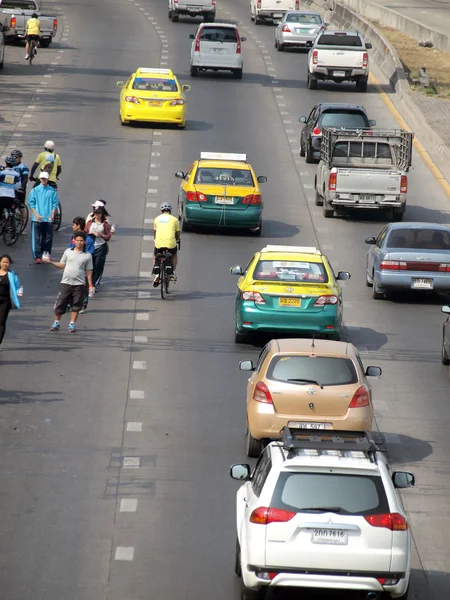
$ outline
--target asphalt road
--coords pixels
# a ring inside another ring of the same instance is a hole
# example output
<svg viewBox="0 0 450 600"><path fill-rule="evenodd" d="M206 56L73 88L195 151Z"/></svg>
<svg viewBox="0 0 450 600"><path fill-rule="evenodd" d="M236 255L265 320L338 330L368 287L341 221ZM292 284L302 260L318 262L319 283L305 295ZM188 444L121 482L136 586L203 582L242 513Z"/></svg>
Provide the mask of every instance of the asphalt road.
<svg viewBox="0 0 450 600"><path fill-rule="evenodd" d="M0 90L0 141L6 148L21 146L30 165L46 139L54 139L64 164L60 188L66 228L74 216L87 214L91 201L104 197L118 229L109 254L104 284L80 321L77 335L48 332L60 274L49 266L32 266L28 235L11 250L25 288L23 311L11 315L0 359L0 600L142 600L152 598L237 600L239 585L233 573L235 530L234 498L237 485L227 477L230 463L244 461L245 375L236 369L240 359L257 357L259 347L234 345L233 311L236 280L227 271L232 264L246 264L251 254L267 243L320 244L336 267L353 273L344 293L348 338L359 347L366 364L380 364L384 376L374 384L377 424L385 435L394 465L413 470L417 477L417 487L403 494L414 537L412 599L440 600L450 593L448 539L450 524L448 369L440 365L441 299L374 301L364 282L365 238L380 231L384 221L368 214L352 219L325 220L313 201L313 168L298 157L299 116L308 112L316 101L362 102L380 126L396 126L373 87L360 96L351 85L323 86L316 92L305 89L306 57L298 52L277 53L273 47L273 27L251 25L246 1L226 0L219 6L221 18L239 20L246 35L244 77L241 82L223 74L189 78L189 33L195 31L195 21L168 22L165 2L81 1L57 3L65 31L48 50L42 50L31 68L23 61L23 48L8 46ZM190 233L183 236L178 282L165 303L149 284L152 224L160 200L176 202L178 185L173 172L186 169L201 150L246 152L258 174L267 176L263 238L257 239L235 234ZM174 69L183 83L191 83L186 131L165 127L121 127L118 118L118 91L114 84L139 66L167 66ZM417 156L411 176L407 219L449 223L448 200ZM68 229L56 235L54 256L65 248Z"/></svg>

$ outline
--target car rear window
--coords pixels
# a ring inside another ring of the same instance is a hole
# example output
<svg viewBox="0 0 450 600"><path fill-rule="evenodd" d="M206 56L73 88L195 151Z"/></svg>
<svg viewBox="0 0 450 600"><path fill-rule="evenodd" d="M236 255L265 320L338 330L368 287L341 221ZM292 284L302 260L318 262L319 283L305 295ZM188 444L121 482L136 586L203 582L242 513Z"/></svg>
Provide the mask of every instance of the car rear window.
<svg viewBox="0 0 450 600"><path fill-rule="evenodd" d="M270 363L268 371L268 378L273 380L301 384L305 382L315 381L324 386L347 385L357 383L358 379L356 368L350 359L337 357L285 355L286 356L275 356Z"/></svg>
<svg viewBox="0 0 450 600"><path fill-rule="evenodd" d="M36 10L36 4L33 2L28 2L25 0L4 0L0 4L0 9L13 9L32 10Z"/></svg>
<svg viewBox="0 0 450 600"><path fill-rule="evenodd" d="M310 262L306 261L291 261L271 260L263 259L258 262L253 275L253 279L261 281L302 282L316 282L324 283L328 282L328 275L323 263Z"/></svg>
<svg viewBox="0 0 450 600"><path fill-rule="evenodd" d="M389 234L386 244L388 248L423 249L450 250L450 233L447 231L428 229L405 229L393 229Z"/></svg>
<svg viewBox="0 0 450 600"><path fill-rule="evenodd" d="M356 35L350 35L343 33L336 33L332 34L325 34L320 37L317 42L318 45L348 46L362 47L362 41L360 37Z"/></svg>
<svg viewBox="0 0 450 600"><path fill-rule="evenodd" d="M176 92L178 89L176 81L171 79L142 78L135 78L133 83L132 88L137 90L158 92L163 91L172 92Z"/></svg>
<svg viewBox="0 0 450 600"><path fill-rule="evenodd" d="M318 123L319 127L346 128L354 129L369 128L369 123L365 114L360 112L327 111L322 113L319 117Z"/></svg>
<svg viewBox="0 0 450 600"><path fill-rule="evenodd" d="M292 13L288 14L286 18L286 22L288 22L311 25L310 24L316 25L317 24L322 24L322 20L320 15L310 14L304 14L296 12L297 13Z"/></svg>
<svg viewBox="0 0 450 600"><path fill-rule="evenodd" d="M244 169L236 169L200 167L196 172L194 184L213 184L228 186L255 186L251 171Z"/></svg>
<svg viewBox="0 0 450 600"><path fill-rule="evenodd" d="M303 473L281 472L279 476L270 507L296 512L325 512L329 509L344 515L368 515L389 513L389 505L380 476L358 475L348 475L333 473ZM316 511L313 508L322 509Z"/></svg>
<svg viewBox="0 0 450 600"><path fill-rule="evenodd" d="M351 142L344 141L336 143L334 148L333 157L337 158L341 157L346 158L366 158L389 159L392 163L392 157L390 147L388 143L366 142Z"/></svg>
<svg viewBox="0 0 450 600"><path fill-rule="evenodd" d="M226 43L237 43L237 39L236 30L232 28L218 27L208 27L203 29L200 38L201 41L219 42Z"/></svg>

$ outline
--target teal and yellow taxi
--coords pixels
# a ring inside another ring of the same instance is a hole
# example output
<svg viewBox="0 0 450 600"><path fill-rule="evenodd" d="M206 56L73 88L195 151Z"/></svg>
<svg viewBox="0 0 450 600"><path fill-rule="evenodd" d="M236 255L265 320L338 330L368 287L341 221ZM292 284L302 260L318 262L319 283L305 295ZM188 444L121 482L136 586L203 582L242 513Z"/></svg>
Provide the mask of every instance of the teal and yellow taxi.
<svg viewBox="0 0 450 600"><path fill-rule="evenodd" d="M231 267L230 272L239 276L235 306L235 342L240 343L245 342L252 333L261 332L288 333L292 335L317 334L333 339L340 339L342 326L343 314L342 292L338 281L350 279L350 273L341 271L335 276L327 257L318 249L314 247L281 246L269 245L254 255L245 269L240 266Z"/></svg>
<svg viewBox="0 0 450 600"><path fill-rule="evenodd" d="M117 82L117 87L121 88L120 99L120 119L123 126L133 121L138 122L149 122L175 124L180 128L184 128L186 124L186 98L185 93L191 89L189 85L180 85L171 69L149 68L140 67L130 76L126 82L122 81Z"/></svg>
<svg viewBox="0 0 450 600"><path fill-rule="evenodd" d="M261 233L262 225L263 202L259 184L268 181L265 176L257 177L245 154L200 152L200 158L191 165L186 173L179 171L174 175L182 180L178 200L178 212L182 230L186 231L195 227L234 228L247 230L258 237Z"/></svg>

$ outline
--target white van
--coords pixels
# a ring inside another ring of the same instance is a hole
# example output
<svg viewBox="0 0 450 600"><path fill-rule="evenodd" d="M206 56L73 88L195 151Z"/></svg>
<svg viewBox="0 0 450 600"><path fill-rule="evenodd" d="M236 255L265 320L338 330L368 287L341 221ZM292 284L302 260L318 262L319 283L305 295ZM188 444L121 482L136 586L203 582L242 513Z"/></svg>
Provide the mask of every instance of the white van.
<svg viewBox="0 0 450 600"><path fill-rule="evenodd" d="M273 20L277 21L283 18L284 14L288 11L296 10L300 10L300 0L251 0L250 4L251 20L255 22L255 24L259 24L263 21L269 20Z"/></svg>
<svg viewBox="0 0 450 600"><path fill-rule="evenodd" d="M197 33L188 35L192 40L190 68L191 76L195 77L200 72L211 70L215 71L224 70L232 71L235 78L241 79L243 71L243 57L242 42L246 41L247 37L241 37L235 24L227 23L217 23L213 24L203 24L199 25Z"/></svg>
<svg viewBox="0 0 450 600"><path fill-rule="evenodd" d="M204 18L204 22L214 22L216 13L216 0L169 0L168 18L177 23L180 15L187 15L193 17L200 16Z"/></svg>

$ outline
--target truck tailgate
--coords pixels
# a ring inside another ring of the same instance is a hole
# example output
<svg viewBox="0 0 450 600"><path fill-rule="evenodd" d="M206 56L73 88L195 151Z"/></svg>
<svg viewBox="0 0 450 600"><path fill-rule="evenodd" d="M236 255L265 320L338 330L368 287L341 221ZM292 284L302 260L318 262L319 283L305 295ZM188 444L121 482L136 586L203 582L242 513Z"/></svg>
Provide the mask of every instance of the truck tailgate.
<svg viewBox="0 0 450 600"><path fill-rule="evenodd" d="M330 67L362 68L364 51L360 49L328 49L318 49L318 55L317 66Z"/></svg>
<svg viewBox="0 0 450 600"><path fill-rule="evenodd" d="M39 15L41 37L52 37L56 33L57 25L57 17L49 16L45 16ZM26 22L29 18L28 16L18 15L16 16L17 22L16 29L17 35L21 36L25 36L26 28Z"/></svg>
<svg viewBox="0 0 450 600"><path fill-rule="evenodd" d="M401 172L396 170L374 169L365 169L363 168L353 169L337 168L336 194L355 194L378 195L393 195L400 194Z"/></svg>

